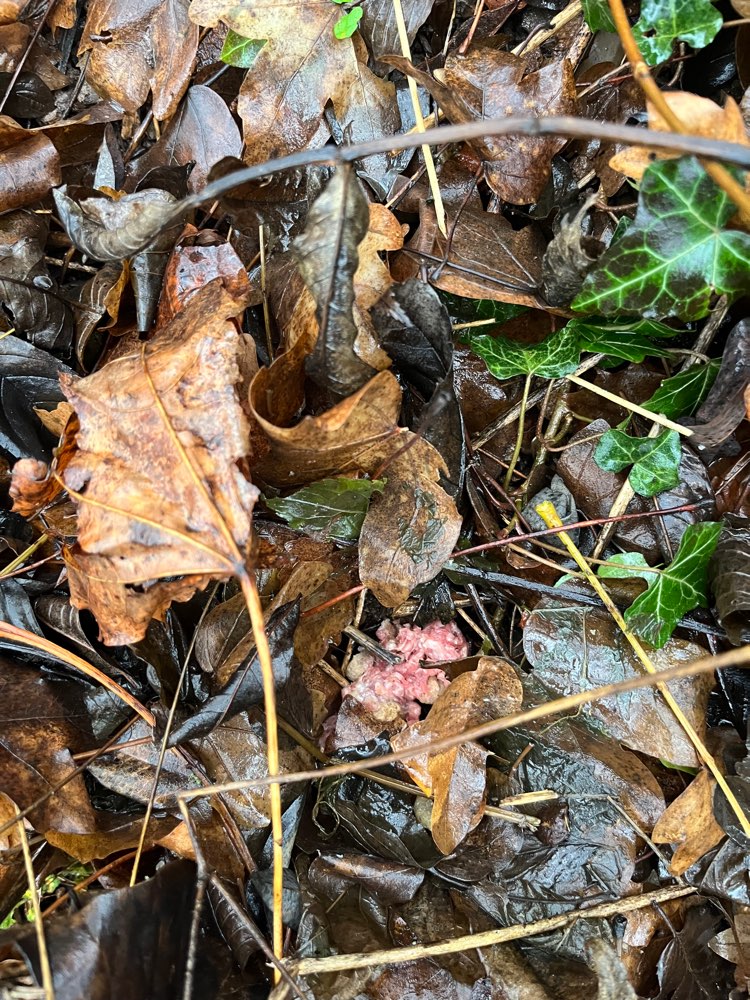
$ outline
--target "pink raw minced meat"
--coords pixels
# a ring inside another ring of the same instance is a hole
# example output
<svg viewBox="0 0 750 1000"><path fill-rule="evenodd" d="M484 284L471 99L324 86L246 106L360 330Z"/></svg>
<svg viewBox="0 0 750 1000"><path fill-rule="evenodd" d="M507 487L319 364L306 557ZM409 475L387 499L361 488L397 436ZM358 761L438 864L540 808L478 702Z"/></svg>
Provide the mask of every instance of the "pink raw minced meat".
<svg viewBox="0 0 750 1000"><path fill-rule="evenodd" d="M455 623L443 624L435 621L422 628L408 625L398 626L389 621L384 621L377 631L377 637L384 649L402 655L402 661L393 665L368 652L357 653L349 663L346 673L352 683L343 689L342 696L355 698L376 720L386 722L401 717L408 723L416 722L420 717L422 704L432 704L438 696L450 683L443 670L435 667L426 668L419 665L423 661L434 663L458 660L468 655L468 645Z"/></svg>

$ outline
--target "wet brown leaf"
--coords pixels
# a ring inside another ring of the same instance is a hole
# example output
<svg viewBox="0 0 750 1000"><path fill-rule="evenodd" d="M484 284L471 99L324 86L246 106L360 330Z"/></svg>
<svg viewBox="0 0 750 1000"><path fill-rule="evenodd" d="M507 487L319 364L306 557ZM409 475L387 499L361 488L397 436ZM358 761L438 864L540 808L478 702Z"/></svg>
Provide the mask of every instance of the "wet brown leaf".
<svg viewBox="0 0 750 1000"><path fill-rule="evenodd" d="M198 44L198 27L188 19L188 0L141 0L123 5L114 0L93 0L88 6L88 14L79 48L79 55L91 52L86 75L91 85L102 97L115 101L129 113L138 112L151 92L153 113L157 120L166 120L172 116L189 83Z"/></svg>
<svg viewBox="0 0 750 1000"><path fill-rule="evenodd" d="M330 134L324 120L325 105L330 100L338 116L347 107L348 95L358 76L357 58L353 39L335 39L332 28L342 12L335 6L310 0L292 5L269 0L256 0L251 4L238 4L231 0L193 0L189 15L196 24L213 27L221 21L244 38L267 40L243 82L238 101L238 111L243 121L247 163L257 163L301 149L323 145Z"/></svg>
<svg viewBox="0 0 750 1000"><path fill-rule="evenodd" d="M0 740L0 766L4 790L22 810L29 806L76 768L72 753L90 749L93 738L82 687L73 681L48 681L38 671L3 658L0 662L0 700L2 720L2 736ZM69 833L90 833L95 827L95 818L82 776L78 774L29 814L29 821L37 831L44 834L51 830Z"/></svg>
<svg viewBox="0 0 750 1000"><path fill-rule="evenodd" d="M186 600L212 577L233 576L235 557L223 532L227 531L239 551L247 555L250 533L249 518L257 492L237 466L249 450L247 422L235 387L241 376L241 356L249 350L232 320L244 307L243 289L229 290L218 280L195 295L179 316L151 340L145 350L133 350L83 380L64 379L63 387L79 418L78 452L65 471L65 486L77 493L79 531L77 544L66 552L73 604L93 610L108 645L142 639L151 617L162 617L172 600ZM172 426L180 437L184 457L174 443Z"/></svg>
<svg viewBox="0 0 750 1000"><path fill-rule="evenodd" d="M358 247L366 235L369 223L368 205L360 183L349 167L339 168L325 189L311 207L303 233L294 242L293 251L303 278L315 301L318 333L314 349L305 362L305 371L321 388L337 399L359 390L374 371L353 352L356 329L353 313L354 297L354 276L359 264Z"/></svg>
<svg viewBox="0 0 750 1000"><path fill-rule="evenodd" d="M716 781L707 770L701 770L683 793L674 800L660 818L653 830L652 837L657 844L677 844L668 869L675 876L681 875L721 841L725 836L724 831L714 818L713 809L713 800Z"/></svg>
<svg viewBox="0 0 750 1000"><path fill-rule="evenodd" d="M200 191L206 185L212 168L225 157L237 157L241 154L242 142L238 127L225 102L220 95L206 86L194 85L189 88L159 140L138 163L140 177L144 177L148 169L158 166L165 166L193 164L188 180L188 187L191 192Z"/></svg>
<svg viewBox="0 0 750 1000"><path fill-rule="evenodd" d="M4 211L20 208L44 198L53 187L61 183L60 159L54 144L42 134L24 129L9 117L0 116L0 191L2 195L0 207Z"/></svg>
<svg viewBox="0 0 750 1000"><path fill-rule="evenodd" d="M750 579L750 524L740 518L730 517L724 526L709 564L709 581L719 621L726 631L729 639L734 645L740 645L750 639L750 590L748 586Z"/></svg>
<svg viewBox="0 0 750 1000"><path fill-rule="evenodd" d="M189 225L171 255L165 271L156 326L160 328L173 320L193 294L216 278L222 278L229 284L237 280L244 268L234 248L228 243L219 242L202 245L197 242L198 230Z"/></svg>
<svg viewBox="0 0 750 1000"><path fill-rule="evenodd" d="M440 474L448 471L442 458L433 446L406 431L379 450L381 461L395 454L385 470L386 484L383 492L373 496L361 530L359 545L361 581L385 607L395 607L402 603L416 586L435 577L449 557L458 539L462 521L454 502L439 484ZM399 456L395 452L408 443L409 447Z"/></svg>
<svg viewBox="0 0 750 1000"><path fill-rule="evenodd" d="M642 673L642 668L622 633L606 611L573 606L546 599L528 617L524 631L524 651L534 669L534 676L547 691L557 696L601 686ZM583 708L581 713L604 729L611 737L640 752L682 766L694 767L699 763L693 746L657 690L650 686L626 694L603 699ZM700 736L705 730L705 711L713 680L704 676L679 680L670 687L672 695ZM656 670L699 659L704 655L700 646L682 639L672 638L662 649L649 651Z"/></svg>

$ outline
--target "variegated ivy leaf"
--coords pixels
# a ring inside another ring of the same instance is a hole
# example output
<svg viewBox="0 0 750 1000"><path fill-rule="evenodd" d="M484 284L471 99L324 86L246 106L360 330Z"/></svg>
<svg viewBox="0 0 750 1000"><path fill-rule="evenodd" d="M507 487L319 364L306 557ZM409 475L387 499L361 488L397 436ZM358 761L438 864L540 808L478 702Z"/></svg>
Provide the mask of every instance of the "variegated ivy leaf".
<svg viewBox="0 0 750 1000"><path fill-rule="evenodd" d="M580 354L580 348L576 332L567 327L535 345L525 345L503 338L466 331L465 340L469 345L486 363L491 373L498 378L504 379L519 375L536 375L547 378L560 378L573 372L578 365Z"/></svg>
<svg viewBox="0 0 750 1000"><path fill-rule="evenodd" d="M595 462L605 471L618 472L632 465L628 479L633 489L640 496L650 497L679 484L679 471L681 448L679 435L676 431L666 430L655 437L634 437L614 428L604 433L598 442L594 455Z"/></svg>
<svg viewBox="0 0 750 1000"><path fill-rule="evenodd" d="M722 529L722 522L705 522L687 526L674 559L669 565L652 579L647 590L638 597L624 614L625 620L641 637L657 648L664 646L682 616L697 607L707 605L707 567Z"/></svg>
<svg viewBox="0 0 750 1000"><path fill-rule="evenodd" d="M732 298L750 292L750 233L726 227L735 212L735 206L708 176L695 158L685 157L656 163L648 167L643 177L635 219L621 238L614 240L585 281L582 289L572 304L575 310L606 315L639 314L646 318L678 317L684 320L696 320L708 314L713 294L723 293Z"/></svg>
<svg viewBox="0 0 750 1000"><path fill-rule="evenodd" d="M641 15L633 30L637 43L646 62L651 66L670 59L676 40L684 41L696 49L703 48L711 42L721 28L723 21L722 15L709 0L641 0Z"/></svg>
<svg viewBox="0 0 750 1000"><path fill-rule="evenodd" d="M693 366L685 371L664 380L649 400L642 404L647 409L655 413L659 413L671 419L678 418L686 414L692 414L707 396L716 378L721 364L720 360L712 360L706 364Z"/></svg>

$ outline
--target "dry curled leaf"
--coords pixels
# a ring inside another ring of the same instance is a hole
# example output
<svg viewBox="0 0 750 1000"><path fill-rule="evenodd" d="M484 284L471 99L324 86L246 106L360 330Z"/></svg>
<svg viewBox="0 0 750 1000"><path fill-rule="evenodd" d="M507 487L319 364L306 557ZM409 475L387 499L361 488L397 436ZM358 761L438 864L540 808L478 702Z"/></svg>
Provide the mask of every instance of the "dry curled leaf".
<svg viewBox="0 0 750 1000"><path fill-rule="evenodd" d="M248 423L239 400L238 387L248 345L233 322L244 306L244 291L214 281L195 295L177 317L144 347L138 346L85 379L63 378L63 388L79 419L78 452L65 470L64 481L78 503L78 541L66 554L73 604L93 610L106 644L132 642L142 638L152 617L161 617L172 600L186 600L212 577L229 577L236 571L237 551L246 559L250 540L250 517L257 493L240 467L249 449Z"/></svg>

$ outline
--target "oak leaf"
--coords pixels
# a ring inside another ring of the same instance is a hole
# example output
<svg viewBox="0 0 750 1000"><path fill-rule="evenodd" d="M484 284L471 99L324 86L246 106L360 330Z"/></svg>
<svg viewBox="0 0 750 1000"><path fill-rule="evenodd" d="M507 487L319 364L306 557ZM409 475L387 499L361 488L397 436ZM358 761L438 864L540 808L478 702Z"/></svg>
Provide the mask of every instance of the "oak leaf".
<svg viewBox="0 0 750 1000"><path fill-rule="evenodd" d="M66 554L72 601L77 608L89 608L96 616L106 644L130 643L142 638L152 617L161 618L172 600L186 600L211 578L225 578L245 569L237 563L249 556L251 513L258 492L239 466L249 451L249 426L237 393L249 346L232 319L242 311L246 297L242 287L215 281L193 296L177 317L145 345L117 358L86 379L61 378L62 386L79 419L78 451L64 471L64 483L78 504L78 541Z"/></svg>

